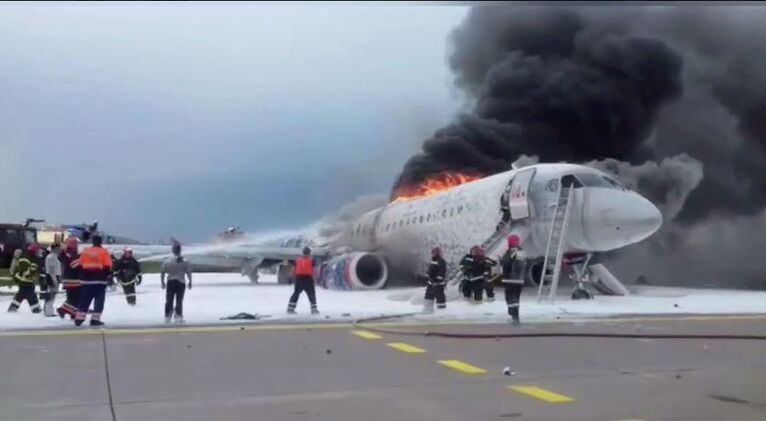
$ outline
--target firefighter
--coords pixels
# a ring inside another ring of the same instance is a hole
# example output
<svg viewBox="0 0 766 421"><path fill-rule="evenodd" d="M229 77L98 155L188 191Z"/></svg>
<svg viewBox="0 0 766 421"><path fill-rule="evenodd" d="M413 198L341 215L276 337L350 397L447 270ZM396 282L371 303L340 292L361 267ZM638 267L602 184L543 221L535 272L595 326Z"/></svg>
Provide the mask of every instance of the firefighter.
<svg viewBox="0 0 766 421"><path fill-rule="evenodd" d="M116 272L116 266L118 262L122 255L122 253L120 253L120 258L116 257L114 253L110 253L110 257L113 263L113 272L111 275L107 285L109 291L115 291L117 288L117 286L114 279L114 275Z"/></svg>
<svg viewBox="0 0 766 421"><path fill-rule="evenodd" d="M512 235L507 238L508 249L501 259L502 275L502 282L505 287L505 298L509 315L516 326L520 323L519 315L520 297L524 283L526 268L526 260L520 245L520 238L516 235Z"/></svg>
<svg viewBox="0 0 766 421"><path fill-rule="evenodd" d="M493 302L495 298L493 281L494 281L492 272L494 267L497 266L498 262L490 258L485 255L485 251L483 247L479 247L479 256L481 257L481 261L484 267L484 271L482 285L483 288L486 293L488 302Z"/></svg>
<svg viewBox="0 0 766 421"><path fill-rule="evenodd" d="M102 247L102 237L97 234L91 236L91 240L92 246L84 250L80 256L80 286L78 306L75 319L75 325L80 326L85 321L89 307L92 301L94 306L90 322L90 326L99 326L103 325L101 318L104 306L106 287L110 281L113 263L109 252Z"/></svg>
<svg viewBox="0 0 766 421"><path fill-rule="evenodd" d="M464 256L460 263L461 269L465 276L462 291L465 299L476 303L481 303L483 294L485 266L483 256L481 256L481 248L477 245L471 248L470 254Z"/></svg>
<svg viewBox="0 0 766 421"><path fill-rule="evenodd" d="M139 262L133 257L133 253L131 249L126 247L123 251L122 257L115 261L114 273L117 281L123 289L127 303L133 307L136 303L136 285L140 284L142 280L141 268Z"/></svg>
<svg viewBox="0 0 766 421"><path fill-rule="evenodd" d="M79 305L80 267L80 263L78 249L78 238L73 236L68 238L65 244L65 249L60 255L62 266L62 282L66 297L65 301L62 306L57 309L58 315L63 319L65 315L69 315L71 319L75 319L78 305Z"/></svg>
<svg viewBox="0 0 766 421"><path fill-rule="evenodd" d="M182 251L180 243L173 243L172 250L173 256L163 262L160 275L161 285L162 289L166 289L165 316L165 322L169 323L174 315L176 323L183 323L183 301L186 289L192 290L192 278L191 265L182 257L181 252ZM166 288L165 280L166 274L168 280ZM185 282L188 277L188 284Z"/></svg>
<svg viewBox="0 0 766 421"><path fill-rule="evenodd" d="M49 254L47 249L38 245L38 251L33 258L38 270L37 282L39 286L39 300L44 303L48 300L49 294L47 280L46 258ZM45 314L44 304L41 308L43 309L43 313Z"/></svg>
<svg viewBox="0 0 766 421"><path fill-rule="evenodd" d="M9 268L9 273L12 277L12 275L17 265L19 260L22 256L24 252L20 249L15 249L13 253L12 259Z"/></svg>
<svg viewBox="0 0 766 421"><path fill-rule="evenodd" d="M435 247L431 253L431 259L428 270L427 278L427 285L425 293L424 313L433 313L434 309L434 299L438 309L446 309L445 287L446 283L446 262L442 257L440 247Z"/></svg>
<svg viewBox="0 0 766 421"><path fill-rule="evenodd" d="M36 244L30 244L27 249L27 252L19 258L13 273L11 273L12 278L19 288L8 309L8 312L17 312L23 301L27 300L33 313L40 313L41 309L39 303L38 298L35 293L35 285L38 281L39 275L39 267L37 261L37 256L39 256L39 246Z"/></svg>
<svg viewBox="0 0 766 421"><path fill-rule="evenodd" d="M506 224L510 223L511 219L510 206L509 207L511 186L509 184L504 190L501 196L500 201L500 207L502 215L501 222L497 225L496 229L499 230L503 228Z"/></svg>
<svg viewBox="0 0 766 421"><path fill-rule="evenodd" d="M288 314L294 314L300 294L305 291L311 304L311 314L319 314L316 301L314 274L314 261L312 257L310 248L304 247L302 251L302 256L295 260L293 275L295 279L294 291L289 301L287 311Z"/></svg>
<svg viewBox="0 0 766 421"><path fill-rule="evenodd" d="M44 301L44 315L47 317L55 317L54 306L55 300L62 277L62 268L60 258L60 246L57 242L51 245L51 250L45 258L45 271L44 288L42 293Z"/></svg>

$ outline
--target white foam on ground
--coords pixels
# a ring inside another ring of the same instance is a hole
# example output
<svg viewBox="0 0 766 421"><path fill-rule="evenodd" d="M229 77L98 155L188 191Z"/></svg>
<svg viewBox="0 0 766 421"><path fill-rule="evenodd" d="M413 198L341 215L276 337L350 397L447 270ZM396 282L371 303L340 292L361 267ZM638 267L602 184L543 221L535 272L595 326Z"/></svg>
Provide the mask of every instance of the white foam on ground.
<svg viewBox="0 0 766 421"><path fill-rule="evenodd" d="M401 313L419 312L423 308L404 297L422 294L423 288L368 291L336 291L317 289L320 316L309 315L309 303L304 294L300 299L296 315L286 315L285 310L293 287L274 284L274 276L261 276L263 284L255 285L238 274L194 274L194 288L186 292L185 315L187 324L242 323L220 320L220 318L242 312L270 316L262 321L299 322L313 321L318 322L349 321L362 318ZM524 322L607 317L623 315L682 314L739 314L766 313L766 292L645 287L640 287L636 294L628 297L596 296L594 300L572 301L564 296L553 304L537 304L531 287L522 299L521 313ZM138 304L134 307L128 306L120 289L107 293L105 309L102 319L110 327L154 326L164 324L164 291L160 288L158 275L147 275L138 289ZM428 316L418 315L413 320L477 322L501 321L507 318L502 288L496 288L497 298L495 302L475 305L459 300L449 302L447 309ZM41 328L69 327L73 325L68 319L46 318L39 314L32 314L25 302L18 313L4 313L15 291L4 287L0 291L0 329ZM58 293L57 306L63 301L64 294Z"/></svg>

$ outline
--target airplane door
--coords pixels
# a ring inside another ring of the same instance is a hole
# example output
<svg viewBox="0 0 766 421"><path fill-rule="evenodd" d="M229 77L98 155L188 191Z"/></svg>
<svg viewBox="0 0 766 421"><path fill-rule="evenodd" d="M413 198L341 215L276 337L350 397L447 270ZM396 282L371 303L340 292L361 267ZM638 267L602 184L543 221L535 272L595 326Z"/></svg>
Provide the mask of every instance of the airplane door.
<svg viewBox="0 0 766 421"><path fill-rule="evenodd" d="M512 181L509 200L509 206L512 220L518 220L528 218L530 214L529 209L528 192L531 181L536 169L532 168L531 169L523 170L516 174Z"/></svg>

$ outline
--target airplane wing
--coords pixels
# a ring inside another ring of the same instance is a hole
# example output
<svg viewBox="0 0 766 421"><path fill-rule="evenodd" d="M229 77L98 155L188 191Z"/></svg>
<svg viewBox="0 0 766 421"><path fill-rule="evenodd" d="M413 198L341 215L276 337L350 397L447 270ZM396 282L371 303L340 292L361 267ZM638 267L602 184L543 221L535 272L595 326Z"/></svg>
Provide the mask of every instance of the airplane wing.
<svg viewBox="0 0 766 421"><path fill-rule="evenodd" d="M240 270L247 272L253 271L257 266L264 262L270 262L277 263L281 261L294 260L302 255L302 247L282 247L247 244L215 244L211 245L185 246L183 250L183 256L194 265L223 269ZM153 253L137 259L141 262L160 262L172 256L169 250L169 246L164 246L162 253ZM327 253L329 249L320 247L312 249L312 255L321 256ZM134 255L139 253L134 248Z"/></svg>
<svg viewBox="0 0 766 421"><path fill-rule="evenodd" d="M104 244L103 247L112 254L121 253L126 247L132 249L135 257L139 260L153 256L162 255L170 255L170 246L162 245L137 245L115 244ZM82 249L89 245L86 244L81 246Z"/></svg>
<svg viewBox="0 0 766 421"><path fill-rule="evenodd" d="M190 259L202 257L217 258L240 259L246 260L253 259L288 260L299 258L302 254L302 248L291 248L260 246L253 246L239 245L241 246L219 247L213 249L205 246L184 248L182 255ZM140 260L145 261L158 261L172 256L172 254L167 252L163 254L156 254ZM325 249L312 249L312 254L316 256L325 254Z"/></svg>

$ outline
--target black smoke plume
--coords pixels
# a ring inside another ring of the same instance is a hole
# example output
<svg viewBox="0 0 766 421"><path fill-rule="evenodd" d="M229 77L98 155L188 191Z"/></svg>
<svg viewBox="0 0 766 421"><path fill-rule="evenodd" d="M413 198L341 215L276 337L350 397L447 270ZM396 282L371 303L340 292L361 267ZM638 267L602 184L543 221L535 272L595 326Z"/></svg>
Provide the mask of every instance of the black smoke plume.
<svg viewBox="0 0 766 421"><path fill-rule="evenodd" d="M741 273L737 259L717 264L718 275L753 277L752 267L765 268L752 258L760 243L749 244L746 236L714 236L707 233L752 227L751 236L764 236L766 197L766 55L766 9L758 6L662 6L478 6L471 9L462 24L451 34L452 51L448 60L458 86L469 98L470 109L424 142L422 152L410 158L396 181L392 193L446 170L487 175L506 170L523 154L535 156L542 162L585 162L613 173L657 203L665 215L666 224L659 236L640 247L662 250L662 254L643 250L635 255L651 256L660 273L672 265L692 265L713 257L708 252L722 247L739 251L736 255L749 262L750 272ZM706 238L738 242L695 248L699 253L689 253L689 242ZM651 263L648 259L633 258L634 264L621 264L626 271ZM673 270L673 281L693 278Z"/></svg>
<svg viewBox="0 0 766 421"><path fill-rule="evenodd" d="M456 83L475 98L474 112L459 117L455 123L438 131L423 144L423 153L416 155L407 163L394 188L418 183L437 172L446 171L473 172L490 174L509 169L510 164L522 153L537 155L543 162L566 160L582 161L597 158L631 159L641 157L639 147L650 133L660 107L681 94L681 58L661 41L643 37L629 37L613 34L585 37L588 20L574 11L541 9L519 13L527 9L480 7L472 9L464 24L454 32L452 37L455 50L450 59L450 64L456 75Z"/></svg>

